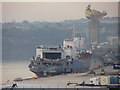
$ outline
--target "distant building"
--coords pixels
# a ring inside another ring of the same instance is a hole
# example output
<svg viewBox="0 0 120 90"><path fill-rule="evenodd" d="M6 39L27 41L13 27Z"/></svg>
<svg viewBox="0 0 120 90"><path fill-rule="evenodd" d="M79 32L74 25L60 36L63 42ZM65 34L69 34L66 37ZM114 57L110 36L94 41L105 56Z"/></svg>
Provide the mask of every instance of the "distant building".
<svg viewBox="0 0 120 90"><path fill-rule="evenodd" d="M108 39L107 40L112 44L117 44L118 46L118 36L110 36L106 38Z"/></svg>

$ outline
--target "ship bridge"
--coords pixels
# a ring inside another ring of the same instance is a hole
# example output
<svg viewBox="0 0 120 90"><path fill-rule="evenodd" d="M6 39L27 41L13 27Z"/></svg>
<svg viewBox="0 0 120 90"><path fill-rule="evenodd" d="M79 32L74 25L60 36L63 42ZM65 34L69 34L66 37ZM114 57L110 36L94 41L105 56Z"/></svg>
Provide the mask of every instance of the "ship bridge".
<svg viewBox="0 0 120 90"><path fill-rule="evenodd" d="M52 46L50 47L44 46L40 46L36 48L36 58L40 58L53 59L61 59L63 56L63 52L61 47L56 47Z"/></svg>

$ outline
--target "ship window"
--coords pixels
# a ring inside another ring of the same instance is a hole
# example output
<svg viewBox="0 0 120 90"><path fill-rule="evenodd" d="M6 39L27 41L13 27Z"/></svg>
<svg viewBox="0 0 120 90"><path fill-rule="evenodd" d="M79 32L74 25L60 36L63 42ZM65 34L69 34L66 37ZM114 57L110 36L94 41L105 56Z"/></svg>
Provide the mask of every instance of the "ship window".
<svg viewBox="0 0 120 90"><path fill-rule="evenodd" d="M90 82L93 83L93 81Z"/></svg>
<svg viewBox="0 0 120 90"><path fill-rule="evenodd" d="M42 65L46 65L46 63L42 63Z"/></svg>
<svg viewBox="0 0 120 90"><path fill-rule="evenodd" d="M47 65L51 65L51 63L47 63Z"/></svg>
<svg viewBox="0 0 120 90"><path fill-rule="evenodd" d="M68 59L70 59L70 56L68 55L65 57Z"/></svg>
<svg viewBox="0 0 120 90"><path fill-rule="evenodd" d="M57 50L57 48L48 48L51 50Z"/></svg>
<svg viewBox="0 0 120 90"><path fill-rule="evenodd" d="M42 63L42 65L51 65L51 63Z"/></svg>
<svg viewBox="0 0 120 90"><path fill-rule="evenodd" d="M39 49L41 49L41 47L36 47Z"/></svg>
<svg viewBox="0 0 120 90"><path fill-rule="evenodd" d="M43 55L44 58L51 59L61 59L61 53L52 53L44 52Z"/></svg>
<svg viewBox="0 0 120 90"><path fill-rule="evenodd" d="M67 65L69 65L68 61L66 64Z"/></svg>
<svg viewBox="0 0 120 90"><path fill-rule="evenodd" d="M52 64L55 65L59 65L61 64L55 63Z"/></svg>
<svg viewBox="0 0 120 90"><path fill-rule="evenodd" d="M39 55L36 59L39 60L40 60L40 59Z"/></svg>
<svg viewBox="0 0 120 90"><path fill-rule="evenodd" d="M40 65L40 63L37 64Z"/></svg>

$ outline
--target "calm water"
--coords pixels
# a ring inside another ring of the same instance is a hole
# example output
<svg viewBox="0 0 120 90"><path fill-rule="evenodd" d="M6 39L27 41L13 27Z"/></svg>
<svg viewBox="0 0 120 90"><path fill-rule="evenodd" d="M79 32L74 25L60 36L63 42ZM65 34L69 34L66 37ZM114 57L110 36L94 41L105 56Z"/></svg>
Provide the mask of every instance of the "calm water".
<svg viewBox="0 0 120 90"><path fill-rule="evenodd" d="M33 73L29 71L28 66L30 62L24 61L20 62L4 62L2 65L2 84L12 83L15 78L19 78L32 77L36 75L34 74Z"/></svg>

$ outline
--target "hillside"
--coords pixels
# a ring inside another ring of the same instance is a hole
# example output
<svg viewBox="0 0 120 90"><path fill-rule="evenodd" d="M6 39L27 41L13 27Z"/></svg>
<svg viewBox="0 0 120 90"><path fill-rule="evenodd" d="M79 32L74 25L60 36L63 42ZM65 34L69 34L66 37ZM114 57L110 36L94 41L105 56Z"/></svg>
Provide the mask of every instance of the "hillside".
<svg viewBox="0 0 120 90"><path fill-rule="evenodd" d="M71 38L72 34L72 28L71 28L73 24L76 26L76 30L77 36L81 36L85 38L86 40L86 45L89 41L88 42L89 36L89 27L88 22L90 22L86 19L81 19L77 20L66 20L63 22L37 22L39 21L33 22L29 22L25 20L26 21L20 22L2 23L2 46L3 44L2 51L3 61L20 60L29 60L34 54L35 56L35 50L36 46L43 45L62 45L62 41L66 38ZM106 37L111 36L116 36L117 34L118 27L117 24L117 18L109 18L107 17L101 20L100 29L100 38L101 42L107 41L106 38Z"/></svg>

